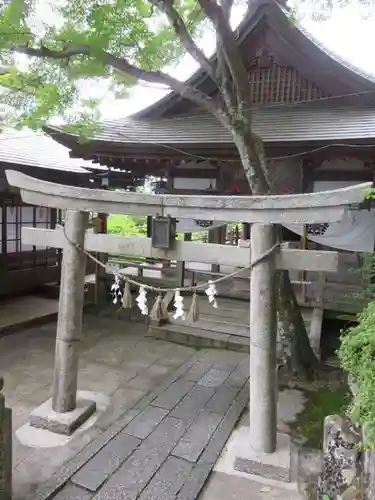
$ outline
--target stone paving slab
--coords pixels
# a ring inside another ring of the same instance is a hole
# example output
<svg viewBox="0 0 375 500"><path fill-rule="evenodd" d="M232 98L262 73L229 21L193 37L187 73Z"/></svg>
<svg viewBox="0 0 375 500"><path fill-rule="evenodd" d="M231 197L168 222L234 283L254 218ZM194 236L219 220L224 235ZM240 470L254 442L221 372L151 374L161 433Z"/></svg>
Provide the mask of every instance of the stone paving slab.
<svg viewBox="0 0 375 500"><path fill-rule="evenodd" d="M174 500L176 495L185 483L191 472L193 465L185 460L174 457L169 457L139 497L139 500L154 500L157 498L161 498L164 500Z"/></svg>
<svg viewBox="0 0 375 500"><path fill-rule="evenodd" d="M198 496L206 481L211 471L212 467L208 465L204 464L197 464L193 469L190 475L182 488L179 493L176 497L176 500L195 500Z"/></svg>
<svg viewBox="0 0 375 500"><path fill-rule="evenodd" d="M187 371L186 375L186 379L197 382L208 372L213 365L212 362L198 361Z"/></svg>
<svg viewBox="0 0 375 500"><path fill-rule="evenodd" d="M182 420L167 417L105 484L92 499L95 500L136 500L141 492L147 485L171 452L175 445L183 435L187 427L187 422Z"/></svg>
<svg viewBox="0 0 375 500"><path fill-rule="evenodd" d="M91 500L92 496L92 493L80 487L73 484L68 484L53 498L56 500Z"/></svg>
<svg viewBox="0 0 375 500"><path fill-rule="evenodd" d="M174 408L180 401L194 386L194 382L188 380L184 378L185 379L180 379L175 382L162 394L153 402L154 405L163 408L170 410Z"/></svg>
<svg viewBox="0 0 375 500"><path fill-rule="evenodd" d="M226 381L226 385L237 388L241 388L248 379L249 377L249 363L247 360L246 366L241 363L229 376Z"/></svg>
<svg viewBox="0 0 375 500"><path fill-rule="evenodd" d="M226 414L233 402L235 398L239 391L239 388L225 387L219 387L215 392L213 396L209 401L206 407L206 411L207 410L214 413L222 414Z"/></svg>
<svg viewBox="0 0 375 500"><path fill-rule="evenodd" d="M197 416L200 411L204 409L208 402L215 394L215 390L212 388L197 386L193 387L171 412L171 416L184 419L188 419L192 420Z"/></svg>
<svg viewBox="0 0 375 500"><path fill-rule="evenodd" d="M208 412L202 411L194 423L190 427L186 433L172 452L174 456L182 458L191 462L196 462L206 446L214 432L223 418L222 415Z"/></svg>
<svg viewBox="0 0 375 500"><path fill-rule="evenodd" d="M219 368L211 368L196 384L206 387L217 387L221 386L230 375L232 371Z"/></svg>
<svg viewBox="0 0 375 500"><path fill-rule="evenodd" d="M124 430L125 433L129 434L141 439L145 439L163 419L168 413L168 410L156 407L148 407L134 419L131 422Z"/></svg>
<svg viewBox="0 0 375 500"><path fill-rule="evenodd" d="M199 464L204 464L212 466L214 465L231 433L236 424L247 405L249 400L249 383L247 382L234 400L230 408L222 420L215 432L209 444L204 451L199 460Z"/></svg>
<svg viewBox="0 0 375 500"><path fill-rule="evenodd" d="M115 437L97 454L76 473L71 479L73 483L92 492L96 492L101 485L105 482L112 473L114 473L139 445L141 441L135 437L127 435L123 431Z"/></svg>
<svg viewBox="0 0 375 500"><path fill-rule="evenodd" d="M237 372L244 357L239 354L229 359L221 354L209 351L197 353L142 399L117 422L100 436L98 446L95 442L85 450L55 476L55 490L51 481L47 487L38 491L32 500L141 500L196 500L212 468L249 399L249 388L242 371ZM236 387L231 387L227 382L230 376L236 373ZM240 375L244 384L239 385Z"/></svg>

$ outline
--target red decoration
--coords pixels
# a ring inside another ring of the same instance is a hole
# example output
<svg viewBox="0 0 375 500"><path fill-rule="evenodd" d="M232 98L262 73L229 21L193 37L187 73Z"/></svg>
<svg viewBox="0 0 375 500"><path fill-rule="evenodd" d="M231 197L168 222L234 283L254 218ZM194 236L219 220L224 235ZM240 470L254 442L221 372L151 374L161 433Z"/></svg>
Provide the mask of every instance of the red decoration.
<svg viewBox="0 0 375 500"><path fill-rule="evenodd" d="M237 183L233 183L235 184L230 185L227 191L231 194L233 194L240 193L241 191L240 187Z"/></svg>
<svg viewBox="0 0 375 500"><path fill-rule="evenodd" d="M280 194L290 194L292 193L291 189L287 187L284 187L280 189Z"/></svg>

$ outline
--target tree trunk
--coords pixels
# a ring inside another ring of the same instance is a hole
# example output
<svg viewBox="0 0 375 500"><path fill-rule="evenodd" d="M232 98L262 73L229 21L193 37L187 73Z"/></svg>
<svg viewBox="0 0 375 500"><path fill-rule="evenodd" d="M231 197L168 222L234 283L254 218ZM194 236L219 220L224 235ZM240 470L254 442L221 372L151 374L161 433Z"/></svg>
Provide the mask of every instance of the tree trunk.
<svg viewBox="0 0 375 500"><path fill-rule="evenodd" d="M306 327L289 278L289 273L285 270L277 273L277 295L279 327L282 333L284 346L289 349L287 364L294 373L300 377L311 377L317 368L317 359L311 347ZM274 192L274 188L268 177L266 161L260 139L251 135L251 127L246 125L240 130L233 128L232 132L249 185L253 194L265 195Z"/></svg>
<svg viewBox="0 0 375 500"><path fill-rule="evenodd" d="M287 361L287 366L291 372L299 376L302 374L309 378L312 378L317 368L318 361L312 349L304 321L290 280L288 271L284 270L278 272L277 279L278 279L277 294L278 322L281 335L285 336L284 341L287 349L289 345L289 355Z"/></svg>

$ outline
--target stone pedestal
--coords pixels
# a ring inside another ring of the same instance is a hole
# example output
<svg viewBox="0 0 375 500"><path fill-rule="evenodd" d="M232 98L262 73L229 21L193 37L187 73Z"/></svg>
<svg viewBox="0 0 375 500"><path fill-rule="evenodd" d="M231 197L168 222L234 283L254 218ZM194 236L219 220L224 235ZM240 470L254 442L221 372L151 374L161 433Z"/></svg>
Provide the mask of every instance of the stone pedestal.
<svg viewBox="0 0 375 500"><path fill-rule="evenodd" d="M70 412L58 413L53 410L51 398L31 413L29 420L30 425L34 427L48 430L57 434L70 435L90 417L96 411L96 402L82 399L77 399L76 408Z"/></svg>
<svg viewBox="0 0 375 500"><path fill-rule="evenodd" d="M236 450L236 454L234 462L234 469L239 472L245 473L255 478L259 477L265 480L275 481L286 484L294 482L291 473L291 443L290 436L281 433L277 435L275 451L271 454L260 452L255 450L246 443L246 439L243 440L244 444Z"/></svg>
<svg viewBox="0 0 375 500"><path fill-rule="evenodd" d="M0 500L11 500L12 494L12 414L11 409L5 407L5 397L0 393ZM3 380L0 376L0 392L3 387Z"/></svg>

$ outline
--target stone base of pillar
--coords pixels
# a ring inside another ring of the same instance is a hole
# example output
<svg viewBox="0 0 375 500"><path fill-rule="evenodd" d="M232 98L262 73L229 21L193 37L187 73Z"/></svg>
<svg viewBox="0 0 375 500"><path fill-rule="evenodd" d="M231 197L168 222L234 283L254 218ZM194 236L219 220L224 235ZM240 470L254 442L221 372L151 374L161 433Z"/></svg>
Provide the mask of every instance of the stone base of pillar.
<svg viewBox="0 0 375 500"><path fill-rule="evenodd" d="M79 427L88 420L88 418L92 416L96 409L96 402L82 399L77 399L77 406L75 410L64 413L57 413L52 408L52 398L51 398L37 408L30 414L29 423L32 427L48 430L53 433L65 435L70 435Z"/></svg>
<svg viewBox="0 0 375 500"><path fill-rule="evenodd" d="M236 455L234 463L234 468L236 471L259 477L268 480L278 481L282 483L293 483L297 480L291 476L291 458L292 452L290 435L278 433L277 437L277 447L275 453L268 454L255 451L247 441L246 445L242 440L241 448L238 452L234 451ZM242 439L246 439L245 432Z"/></svg>

